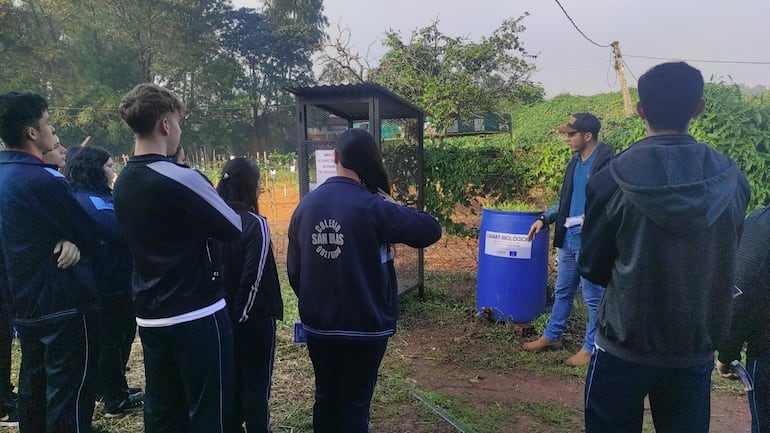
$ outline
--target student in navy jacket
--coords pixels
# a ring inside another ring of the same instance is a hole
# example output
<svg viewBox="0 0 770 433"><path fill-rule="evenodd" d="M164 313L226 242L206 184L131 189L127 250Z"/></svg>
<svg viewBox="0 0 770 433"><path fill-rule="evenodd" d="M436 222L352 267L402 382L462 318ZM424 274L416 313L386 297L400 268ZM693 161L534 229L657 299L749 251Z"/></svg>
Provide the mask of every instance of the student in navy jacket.
<svg viewBox="0 0 770 433"><path fill-rule="evenodd" d="M276 320L283 319L283 304L277 270L267 220L258 212L258 198L260 190L260 171L256 164L244 158L236 158L227 162L223 168L217 187L218 194L241 216L243 231L238 240L218 243L222 279L228 307L235 329L235 400L232 433L243 433L243 422L249 433L270 433L268 403L270 392L275 351L276 333Z"/></svg>
<svg viewBox="0 0 770 433"><path fill-rule="evenodd" d="M339 136L334 153L337 175L327 180L302 199L292 217L289 229L287 268L290 284L298 297L300 314L307 337L308 350L314 367L316 385L313 424L315 433L336 432L356 433L368 431L370 401L374 390L378 369L386 348L388 338L394 334L398 312L398 291L390 244L403 243L416 248L427 247L441 238L441 227L431 215L398 205L389 195L390 187L377 144L369 133L361 129L350 129Z"/></svg>
<svg viewBox="0 0 770 433"><path fill-rule="evenodd" d="M120 104L121 116L135 133L135 152L119 175L114 190L115 211L129 246L134 266L132 285L136 317L143 349L146 383L144 418L146 432L223 433L231 420L233 378L233 331L217 271L212 262L209 239L234 240L241 235L241 219L220 197L200 173L172 162L167 156L175 153L182 132L181 125L185 110L183 103L165 88L149 83L142 83L126 94Z"/></svg>
<svg viewBox="0 0 770 433"><path fill-rule="evenodd" d="M92 316L93 330L96 366L93 373L104 400L103 412L106 418L118 417L133 409L141 408L143 394L138 392L130 395L125 376L123 346L127 334L134 335L135 326L127 327L129 320L134 323L130 284L132 268L130 253L115 215L111 188L116 176L111 155L104 149L94 146L82 147L67 163L65 173L75 191L76 198L109 237L103 246L90 262L98 287L100 307Z"/></svg>
<svg viewBox="0 0 770 433"><path fill-rule="evenodd" d="M89 432L94 404L83 390L88 366L87 326L84 313L92 305L94 285L77 272L81 252L85 255L93 254L100 246L100 231L94 229L95 223L74 197L69 184L56 167L44 165L42 153L53 149L57 140L44 97L35 94L10 92L0 96L0 136L8 150L0 151L0 237L13 317L20 335L22 358L20 371L18 408L21 432ZM73 244L61 243L64 238Z"/></svg>
<svg viewBox="0 0 770 433"><path fill-rule="evenodd" d="M68 155L68 149L60 143L58 136L56 142L53 149L50 151L43 152L42 159L45 163L49 165L56 166L59 171L63 173L66 163Z"/></svg>

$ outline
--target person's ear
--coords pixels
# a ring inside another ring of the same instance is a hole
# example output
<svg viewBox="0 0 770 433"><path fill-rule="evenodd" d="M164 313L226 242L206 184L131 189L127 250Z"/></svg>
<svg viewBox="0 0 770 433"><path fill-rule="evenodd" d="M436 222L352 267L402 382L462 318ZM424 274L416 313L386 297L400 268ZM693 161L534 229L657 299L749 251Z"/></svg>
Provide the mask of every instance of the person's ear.
<svg viewBox="0 0 770 433"><path fill-rule="evenodd" d="M160 131L163 136L167 136L169 133L170 128L169 125L169 121L167 117L163 117L159 122L159 125Z"/></svg>
<svg viewBox="0 0 770 433"><path fill-rule="evenodd" d="M644 112L644 109L642 105L641 101L638 101L636 105L636 111L640 118L644 120L646 120L646 116Z"/></svg>
<svg viewBox="0 0 770 433"><path fill-rule="evenodd" d="M339 163L339 154L337 149L334 149L334 163L337 164Z"/></svg>
<svg viewBox="0 0 770 433"><path fill-rule="evenodd" d="M24 140L34 141L37 139L39 131L35 127L31 126L28 126L24 128L23 135Z"/></svg>
<svg viewBox="0 0 770 433"><path fill-rule="evenodd" d="M593 133L589 131L584 133L584 141L589 142L593 139L594 135Z"/></svg>
<svg viewBox="0 0 770 433"><path fill-rule="evenodd" d="M702 97L696 105L695 111L694 112L692 116L693 119L701 114L702 114L705 109L705 101Z"/></svg>

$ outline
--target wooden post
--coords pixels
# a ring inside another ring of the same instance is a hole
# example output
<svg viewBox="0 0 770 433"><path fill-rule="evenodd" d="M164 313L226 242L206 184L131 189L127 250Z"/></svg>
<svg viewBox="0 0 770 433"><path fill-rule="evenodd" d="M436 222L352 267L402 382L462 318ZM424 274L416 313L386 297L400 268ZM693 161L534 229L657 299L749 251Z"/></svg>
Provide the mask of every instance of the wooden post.
<svg viewBox="0 0 770 433"><path fill-rule="evenodd" d="M626 79L623 61L619 44L619 41L614 41L611 45L613 49L613 53L615 58L615 64L614 66L618 73L623 101L626 115L632 115L633 111Z"/></svg>

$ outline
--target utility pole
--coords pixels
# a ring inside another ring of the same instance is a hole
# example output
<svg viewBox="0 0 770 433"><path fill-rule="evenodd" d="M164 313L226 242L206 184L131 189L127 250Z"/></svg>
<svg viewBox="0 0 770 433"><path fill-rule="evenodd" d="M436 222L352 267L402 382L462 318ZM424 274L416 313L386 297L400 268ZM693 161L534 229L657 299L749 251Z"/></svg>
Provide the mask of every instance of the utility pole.
<svg viewBox="0 0 770 433"><path fill-rule="evenodd" d="M624 66L619 45L619 41L614 41L611 45L613 49L613 54L615 59L615 63L614 67L617 71L619 78L625 111L626 115L632 115L633 113L630 97L625 74Z"/></svg>

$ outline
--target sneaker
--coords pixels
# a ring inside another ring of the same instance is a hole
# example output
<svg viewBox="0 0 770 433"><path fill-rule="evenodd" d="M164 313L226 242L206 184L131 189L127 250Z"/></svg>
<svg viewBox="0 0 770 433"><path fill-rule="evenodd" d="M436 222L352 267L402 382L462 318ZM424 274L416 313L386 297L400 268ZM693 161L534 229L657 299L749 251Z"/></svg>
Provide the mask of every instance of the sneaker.
<svg viewBox="0 0 770 433"><path fill-rule="evenodd" d="M134 396L141 395L142 397L144 396L143 389L140 387L130 387L127 389L129 396Z"/></svg>
<svg viewBox="0 0 770 433"><path fill-rule="evenodd" d="M105 403L104 412L104 418L111 418L122 417L143 407L143 394L141 395L131 395L116 405L109 407Z"/></svg>
<svg viewBox="0 0 770 433"><path fill-rule="evenodd" d="M18 416L16 415L15 411L11 411L6 414L0 418L0 426L7 427L17 427L19 424Z"/></svg>

